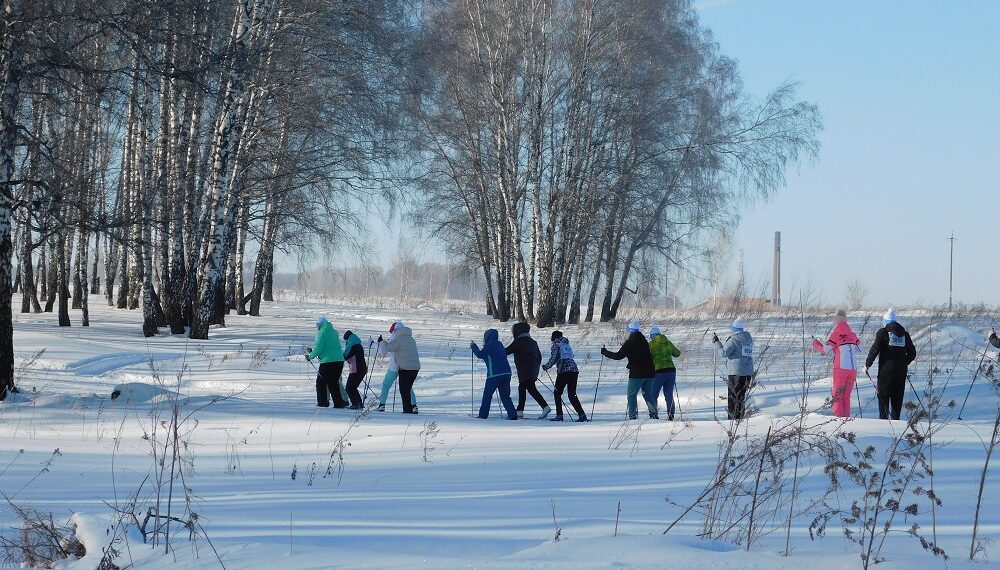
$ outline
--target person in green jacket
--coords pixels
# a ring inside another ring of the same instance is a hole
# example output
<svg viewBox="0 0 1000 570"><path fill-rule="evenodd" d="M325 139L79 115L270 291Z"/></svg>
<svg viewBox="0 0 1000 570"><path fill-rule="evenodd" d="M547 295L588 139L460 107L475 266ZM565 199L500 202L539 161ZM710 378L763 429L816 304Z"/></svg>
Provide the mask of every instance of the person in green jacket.
<svg viewBox="0 0 1000 570"><path fill-rule="evenodd" d="M317 331L313 348L306 356L307 361L318 357L320 362L316 380L317 406L322 407L329 407L329 396L333 397L335 408L344 408L348 406L347 399L342 391L341 378L344 366L344 356L339 334L326 317L322 316L316 322Z"/></svg>
<svg viewBox="0 0 1000 570"><path fill-rule="evenodd" d="M652 391L649 395L649 400L655 401L662 389L665 398L669 421L674 420L675 408L674 396L676 381L676 369L673 359L681 355L680 351L662 332L659 326L653 326L650 330L650 351L654 361L655 373Z"/></svg>

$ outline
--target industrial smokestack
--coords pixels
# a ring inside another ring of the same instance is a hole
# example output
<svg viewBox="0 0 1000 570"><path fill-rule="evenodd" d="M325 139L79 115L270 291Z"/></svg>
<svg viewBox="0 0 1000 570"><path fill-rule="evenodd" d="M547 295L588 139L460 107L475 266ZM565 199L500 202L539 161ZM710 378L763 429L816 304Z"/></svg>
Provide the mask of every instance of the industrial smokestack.
<svg viewBox="0 0 1000 570"><path fill-rule="evenodd" d="M774 256L772 282L772 304L776 307L781 306L781 232L776 230L774 242Z"/></svg>

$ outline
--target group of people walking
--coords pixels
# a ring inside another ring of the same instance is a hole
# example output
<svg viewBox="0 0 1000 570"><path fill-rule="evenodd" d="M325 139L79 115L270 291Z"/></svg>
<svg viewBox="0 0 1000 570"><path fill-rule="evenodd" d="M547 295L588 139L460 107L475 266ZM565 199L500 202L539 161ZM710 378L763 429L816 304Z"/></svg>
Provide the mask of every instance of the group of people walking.
<svg viewBox="0 0 1000 570"><path fill-rule="evenodd" d="M529 394L541 410L538 420L564 421L564 410L569 412L575 422L589 421L577 393L579 371L569 339L558 330L551 333L550 358L543 364L542 353L528 323L516 323L512 329L513 341L505 347L496 328L485 331L482 348L475 342L470 343L471 354L485 363L486 375L478 417L488 419L494 395L498 395L508 420L523 419ZM626 413L629 420L638 418L638 398L641 393L650 419L659 419L659 395L663 395L668 420L674 421L677 372L675 361L682 353L658 325L651 327L647 338L638 319L628 323L628 335L621 347L613 352L602 346L601 356L615 361L627 360L628 377ZM317 406L342 408L361 409L364 401L360 389L369 372L368 357L359 337L349 330L342 336L324 316L316 322L317 331L314 346L308 351L307 360L319 359L316 382ZM908 332L898 321L894 309L888 309L862 368L870 380L869 368L879 361L876 388L880 419L899 419L910 365L916 357L916 350ZM384 412L390 390L397 381L404 414L418 414L414 384L420 369L420 359L412 331L400 320L390 325L387 339L380 336L369 344L368 353L377 341L376 354L388 354L388 365L382 382L378 410ZM836 417L851 417L851 394L855 387L860 366L860 339L847 322L845 310L836 312L834 326L824 342L814 337L812 345L820 353L833 355L832 409ZM756 375L753 337L746 329L745 318L739 317L731 324L731 334L723 341L713 333L713 346L726 361L728 418L735 421L746 417L748 399ZM537 386L541 371L547 372L554 367L557 372L552 386L556 414L550 418L552 409ZM511 383L516 370L518 403L513 405ZM349 371L346 388L340 383L346 362ZM991 331L990 342L1000 348L1000 339ZM564 391L570 406L563 404ZM514 367L507 360L513 355Z"/></svg>
<svg viewBox="0 0 1000 570"><path fill-rule="evenodd" d="M359 337L349 330L344 333L343 338L346 344L341 347L339 334L327 317L320 317L316 323L317 331L314 344L305 357L309 361L319 359L316 381L317 406L329 408L331 397L335 408L363 409L363 399L360 388L368 373L367 355ZM419 353L410 329L400 321L396 321L389 327L389 339L378 336L376 353L389 353L389 360L381 390L379 411L384 411L388 395L394 383L398 380L403 413L418 414L413 386L420 369ZM346 389L341 383L345 363L350 367Z"/></svg>

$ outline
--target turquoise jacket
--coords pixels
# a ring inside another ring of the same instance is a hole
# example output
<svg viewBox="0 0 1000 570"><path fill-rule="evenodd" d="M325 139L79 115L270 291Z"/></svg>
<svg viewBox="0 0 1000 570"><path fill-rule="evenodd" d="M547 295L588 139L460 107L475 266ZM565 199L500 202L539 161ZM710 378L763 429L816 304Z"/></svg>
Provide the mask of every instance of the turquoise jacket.
<svg viewBox="0 0 1000 570"><path fill-rule="evenodd" d="M344 362L344 354L342 349L340 336L338 332L329 321L323 323L322 327L317 331L313 348L308 357L310 360L318 357L321 363L338 362Z"/></svg>

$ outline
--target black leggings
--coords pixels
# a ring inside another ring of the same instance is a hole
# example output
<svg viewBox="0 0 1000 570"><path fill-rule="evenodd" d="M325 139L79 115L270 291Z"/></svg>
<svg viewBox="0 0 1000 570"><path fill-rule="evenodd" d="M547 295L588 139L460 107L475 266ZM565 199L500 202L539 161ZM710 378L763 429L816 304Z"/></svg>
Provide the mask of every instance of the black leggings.
<svg viewBox="0 0 1000 570"><path fill-rule="evenodd" d="M562 394L564 389L567 389L568 394L568 398L579 418L586 418L585 412L577 395L578 372L562 372L557 374L554 395L556 406L556 413L557 417L563 415Z"/></svg>
<svg viewBox="0 0 1000 570"><path fill-rule="evenodd" d="M524 411L527 394L530 394L539 406L544 409L549 406L536 386L537 379L518 383L518 404L516 409L519 411Z"/></svg>
<svg viewBox="0 0 1000 570"><path fill-rule="evenodd" d="M398 371L398 387L403 407L403 413L412 413L415 406L412 403L410 397L412 388L419 371L420 370L405 370L401 368Z"/></svg>
<svg viewBox="0 0 1000 570"><path fill-rule="evenodd" d="M329 396L332 396L335 407L341 408L347 406L340 391L340 379L342 375L344 363L343 361L322 363L319 365L316 381L317 404L322 407L329 407Z"/></svg>
<svg viewBox="0 0 1000 570"><path fill-rule="evenodd" d="M366 374L361 371L349 374L346 386L348 396L352 405L359 406L363 404L363 398L359 390L360 385L364 379Z"/></svg>
<svg viewBox="0 0 1000 570"><path fill-rule="evenodd" d="M888 419L899 420L901 415L901 411L905 393L906 381L906 372L901 375L897 374L888 374L885 379L880 375L878 382L878 391L879 413L880 419Z"/></svg>
<svg viewBox="0 0 1000 570"><path fill-rule="evenodd" d="M752 377L750 376L740 376L730 375L728 378L728 397L727 401L728 407L728 415L729 419L743 419L745 416L746 405Z"/></svg>

